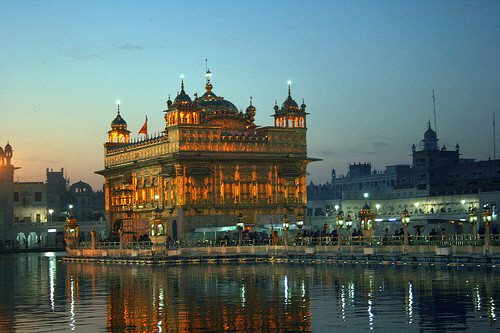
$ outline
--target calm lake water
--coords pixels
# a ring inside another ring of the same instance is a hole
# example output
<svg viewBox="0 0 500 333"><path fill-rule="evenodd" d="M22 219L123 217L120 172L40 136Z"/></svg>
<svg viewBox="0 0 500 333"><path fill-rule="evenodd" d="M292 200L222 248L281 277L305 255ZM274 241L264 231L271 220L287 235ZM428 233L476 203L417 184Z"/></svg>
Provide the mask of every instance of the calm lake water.
<svg viewBox="0 0 500 333"><path fill-rule="evenodd" d="M364 266L321 264L288 265L284 263L154 266L60 262L53 253L40 254L16 254L0 255L0 332L150 332L269 332L292 331L330 332L334 331L351 332L373 331L438 332L452 331L487 332L500 328L497 322L498 304L500 297L500 274L486 269L442 268L396 266Z"/></svg>

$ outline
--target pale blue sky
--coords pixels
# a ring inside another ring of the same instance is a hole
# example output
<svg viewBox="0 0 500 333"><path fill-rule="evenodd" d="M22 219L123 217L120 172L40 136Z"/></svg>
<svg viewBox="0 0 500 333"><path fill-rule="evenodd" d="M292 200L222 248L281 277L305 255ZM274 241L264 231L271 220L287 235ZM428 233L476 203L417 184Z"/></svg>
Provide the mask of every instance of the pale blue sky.
<svg viewBox="0 0 500 333"><path fill-rule="evenodd" d="M493 156L492 112L500 119L500 1L246 1L177 2L159 1L4 1L0 2L0 111L0 145L10 142L14 150L13 163L23 168L15 172L21 181L45 180L45 168L65 169L72 183L83 179L95 188L102 186L102 178L93 172L103 168L103 147L111 122L116 115L116 98L121 100L121 112L135 138L147 114L150 132L164 130L163 112L168 95L175 96L180 84L179 74L184 74L186 93L204 93L205 57L213 74L214 91L244 110L252 97L257 110L256 123L262 126L271 126L274 100L281 104L286 97L288 80L292 81L292 96L300 103L304 97L308 113L308 147L310 156L324 159L309 166L310 179L319 184L329 180L332 166L341 174L346 173L349 162L370 162L379 171L389 164L410 163L411 145L421 141L429 119L433 121L432 92L435 88L439 144L452 149L459 142L464 157L482 160Z"/></svg>

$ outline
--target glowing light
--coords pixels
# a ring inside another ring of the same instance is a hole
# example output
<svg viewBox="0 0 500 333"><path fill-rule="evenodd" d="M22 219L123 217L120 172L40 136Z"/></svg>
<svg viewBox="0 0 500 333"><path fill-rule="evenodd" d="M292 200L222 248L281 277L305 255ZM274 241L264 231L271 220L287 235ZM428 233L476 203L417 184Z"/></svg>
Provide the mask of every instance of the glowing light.
<svg viewBox="0 0 500 333"><path fill-rule="evenodd" d="M116 100L116 104L119 105L120 104L120 100Z"/></svg>
<svg viewBox="0 0 500 333"><path fill-rule="evenodd" d="M383 219L382 218L378 218L374 220L377 222L383 222Z"/></svg>
<svg viewBox="0 0 500 333"><path fill-rule="evenodd" d="M461 202L463 206L466 202L466 200L464 199L462 200L461 201Z"/></svg>
<svg viewBox="0 0 500 333"><path fill-rule="evenodd" d="M364 198L368 198L369 194L368 193L364 193Z"/></svg>
<svg viewBox="0 0 500 333"><path fill-rule="evenodd" d="M48 229L48 233L55 233L56 231L56 229Z"/></svg>
<svg viewBox="0 0 500 333"><path fill-rule="evenodd" d="M180 77L182 79L184 79L184 74L181 74Z"/></svg>
<svg viewBox="0 0 500 333"><path fill-rule="evenodd" d="M381 205L377 203L375 206L377 210L380 209Z"/></svg>
<svg viewBox="0 0 500 333"><path fill-rule="evenodd" d="M284 284L284 293L285 303L288 304L289 300L288 283L288 278L286 275L283 282Z"/></svg>
<svg viewBox="0 0 500 333"><path fill-rule="evenodd" d="M415 208L416 206L418 208L420 204L418 203L420 202L416 202L415 204Z"/></svg>
<svg viewBox="0 0 500 333"><path fill-rule="evenodd" d="M392 222L397 221L397 218L389 218L388 221Z"/></svg>

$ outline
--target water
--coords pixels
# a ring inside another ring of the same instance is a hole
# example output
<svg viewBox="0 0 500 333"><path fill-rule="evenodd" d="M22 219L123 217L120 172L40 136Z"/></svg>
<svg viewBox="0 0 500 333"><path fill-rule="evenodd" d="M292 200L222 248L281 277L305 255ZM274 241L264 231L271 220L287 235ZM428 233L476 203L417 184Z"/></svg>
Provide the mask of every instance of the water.
<svg viewBox="0 0 500 333"><path fill-rule="evenodd" d="M192 265L158 266L61 262L52 254L10 254L0 256L0 332L67 332L72 330L82 332L260 332L297 331L327 332L336 331L350 332L373 331L388 332L402 330L406 332L489 331L499 328L496 318L498 314L497 304L500 298L500 274L486 269L444 268L396 266L376 266L317 264L291 265L283 263L208 264Z"/></svg>

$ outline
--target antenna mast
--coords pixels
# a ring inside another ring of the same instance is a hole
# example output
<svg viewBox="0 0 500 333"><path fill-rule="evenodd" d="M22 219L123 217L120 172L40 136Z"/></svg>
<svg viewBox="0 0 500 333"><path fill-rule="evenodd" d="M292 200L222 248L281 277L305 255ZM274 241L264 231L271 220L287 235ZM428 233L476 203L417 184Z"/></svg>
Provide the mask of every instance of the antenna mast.
<svg viewBox="0 0 500 333"><path fill-rule="evenodd" d="M495 112L493 112L493 150L494 160L496 160L496 140L495 119Z"/></svg>
<svg viewBox="0 0 500 333"><path fill-rule="evenodd" d="M435 99L434 89L433 88L432 93L433 106L434 120L435 127L434 130L437 135L437 129L436 116Z"/></svg>

